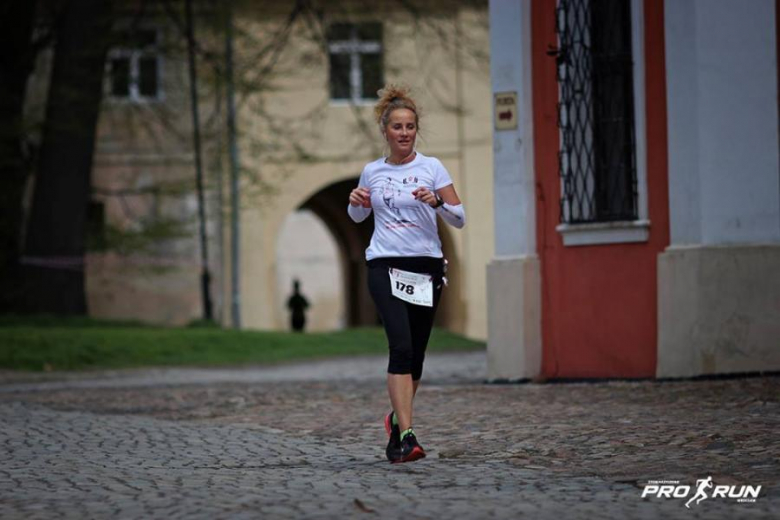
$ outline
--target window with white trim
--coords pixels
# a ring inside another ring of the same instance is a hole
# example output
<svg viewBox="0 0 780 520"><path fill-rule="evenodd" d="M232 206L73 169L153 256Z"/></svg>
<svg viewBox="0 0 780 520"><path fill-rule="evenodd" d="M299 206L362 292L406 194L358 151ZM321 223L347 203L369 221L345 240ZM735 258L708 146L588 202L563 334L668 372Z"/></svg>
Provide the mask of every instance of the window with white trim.
<svg viewBox="0 0 780 520"><path fill-rule="evenodd" d="M118 32L117 44L109 50L107 62L107 94L111 100L124 100L134 102L154 101L162 99L161 80L161 58L159 50L159 31L152 28L132 29Z"/></svg>
<svg viewBox="0 0 780 520"><path fill-rule="evenodd" d="M356 102L367 100L375 100L377 91L384 86L383 60L382 27L381 23L335 23L328 28L328 47L330 67L330 96L332 100L349 100Z"/></svg>
<svg viewBox="0 0 780 520"><path fill-rule="evenodd" d="M557 15L558 49L551 53L557 57L560 95L559 118L561 145L559 168L561 180L560 223L557 227L566 245L580 245L646 241L650 235L647 207L645 121L644 113L643 0L558 0Z"/></svg>

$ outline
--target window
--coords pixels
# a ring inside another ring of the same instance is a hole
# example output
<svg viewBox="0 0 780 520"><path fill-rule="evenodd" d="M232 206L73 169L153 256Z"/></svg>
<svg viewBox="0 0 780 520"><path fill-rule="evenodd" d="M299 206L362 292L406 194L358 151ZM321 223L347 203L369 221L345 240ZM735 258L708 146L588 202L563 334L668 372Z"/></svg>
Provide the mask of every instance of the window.
<svg viewBox="0 0 780 520"><path fill-rule="evenodd" d="M108 79L108 93L111 98L117 100L127 100L135 102L158 100L162 98L160 86L161 68L161 60L158 48L158 32L154 29L135 29L122 31L117 34L117 44L109 51L107 69Z"/></svg>
<svg viewBox="0 0 780 520"><path fill-rule="evenodd" d="M560 219L563 224L579 224L639 220L639 212L634 107L631 0L559 0L557 11L557 30L559 38L557 57L560 95L559 118L561 141L559 168L561 179L561 196Z"/></svg>
<svg viewBox="0 0 780 520"><path fill-rule="evenodd" d="M378 23L364 23L358 24L338 23L330 26L328 32L328 44L330 67L330 99L359 101L376 99L376 92L383 87L382 25Z"/></svg>

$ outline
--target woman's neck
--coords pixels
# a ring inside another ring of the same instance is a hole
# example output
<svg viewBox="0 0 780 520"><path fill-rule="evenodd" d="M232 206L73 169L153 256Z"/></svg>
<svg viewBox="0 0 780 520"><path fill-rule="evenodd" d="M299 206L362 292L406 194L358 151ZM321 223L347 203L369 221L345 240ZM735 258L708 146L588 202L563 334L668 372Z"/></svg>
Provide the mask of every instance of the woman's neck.
<svg viewBox="0 0 780 520"><path fill-rule="evenodd" d="M400 165L405 164L410 162L414 159L416 155L416 151L414 149L410 154L404 157L400 158L392 154L384 160L386 161L384 162L395 165Z"/></svg>

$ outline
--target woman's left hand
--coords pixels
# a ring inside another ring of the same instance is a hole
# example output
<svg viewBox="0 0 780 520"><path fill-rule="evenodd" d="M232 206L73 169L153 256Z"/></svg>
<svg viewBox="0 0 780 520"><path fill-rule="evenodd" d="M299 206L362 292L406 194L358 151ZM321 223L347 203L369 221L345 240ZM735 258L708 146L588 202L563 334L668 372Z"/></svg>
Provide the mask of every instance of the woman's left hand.
<svg viewBox="0 0 780 520"><path fill-rule="evenodd" d="M431 191L424 187L420 187L415 189L412 193L416 200L420 201L429 205L436 208L437 200L435 193Z"/></svg>

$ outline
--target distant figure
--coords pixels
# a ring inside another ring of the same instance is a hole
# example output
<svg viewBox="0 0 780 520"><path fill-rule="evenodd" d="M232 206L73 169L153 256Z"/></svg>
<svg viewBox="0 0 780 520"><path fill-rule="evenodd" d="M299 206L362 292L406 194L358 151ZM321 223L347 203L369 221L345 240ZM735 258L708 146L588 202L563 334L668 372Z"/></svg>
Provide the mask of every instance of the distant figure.
<svg viewBox="0 0 780 520"><path fill-rule="evenodd" d="M306 319L305 314L306 309L309 307L309 303L305 297L300 292L300 283L297 279L293 281L293 293L288 300L287 305L291 312L291 326L294 331L298 332L302 332L304 331Z"/></svg>

